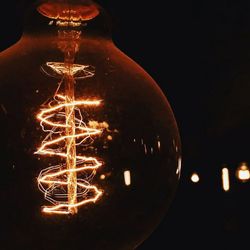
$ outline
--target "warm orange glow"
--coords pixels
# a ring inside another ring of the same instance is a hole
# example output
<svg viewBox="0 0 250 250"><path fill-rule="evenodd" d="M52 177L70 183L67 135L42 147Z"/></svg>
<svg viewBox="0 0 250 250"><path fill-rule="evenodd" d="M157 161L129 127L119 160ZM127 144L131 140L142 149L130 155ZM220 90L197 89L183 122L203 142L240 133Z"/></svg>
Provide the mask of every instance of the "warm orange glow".
<svg viewBox="0 0 250 250"><path fill-rule="evenodd" d="M77 213L77 208L88 203L97 201L102 193L96 186L90 185L91 180L95 174L95 172L102 164L99 160L93 157L88 157L76 155L76 151L75 147L78 145L89 144L93 137L101 134L103 130L90 128L83 122L79 107L99 106L102 101L96 100L83 100L68 102L68 96L56 95L53 101L55 104L50 103L47 108L43 109L37 116L44 131L49 133L36 153L41 155L62 157L66 159L66 163L59 165L50 167L42 171L38 178L39 189L43 192L46 199L54 205L43 207L43 212L47 213L62 214L72 214ZM77 178L77 173L84 175L85 178ZM66 151L61 150L63 143ZM73 112L79 114L73 116ZM53 119L59 120L56 123ZM44 128L49 126L50 129Z"/></svg>
<svg viewBox="0 0 250 250"><path fill-rule="evenodd" d="M79 0L79 3L77 4L67 2L63 3L64 2L49 1L51 2L44 3L40 5L37 9L39 13L49 18L54 19L66 21L72 21L76 22L83 21L87 21L92 19L99 15L99 10L97 6L93 4L82 4Z"/></svg>
<svg viewBox="0 0 250 250"><path fill-rule="evenodd" d="M84 65L74 64L71 65L70 68L64 63L60 62L48 62L40 69L44 70L42 71L49 76L55 77L59 77L59 78L63 77L64 74L69 74L76 79L84 79L89 78L94 76L95 72L94 73L94 68L88 65ZM75 33L71 34L76 36L80 34L74 34Z"/></svg>
<svg viewBox="0 0 250 250"><path fill-rule="evenodd" d="M100 106L101 101L96 99L87 99L75 100L75 88L76 80L88 78L94 76L94 71L93 67L86 65L74 64L76 54L79 49L79 41L81 32L74 30L62 30L58 32L58 47L64 54L64 62L48 62L41 68L46 75L53 77L60 78L59 86L52 100L41 111L37 116L43 131L48 133L36 153L42 155L49 157L58 157L60 160L58 165L53 165L41 171L38 180L38 184L39 188L44 194L45 199L53 205L43 207L43 212L53 214L76 214L79 207L85 204L97 201L102 193L97 187L90 184L96 173L97 169L102 166L101 161L94 157L88 157L83 154L92 143L95 136L101 135L103 128L91 126L91 121L86 124L83 120L81 109L88 109ZM61 15L68 15L65 20L70 21L77 22L77 17L82 18L90 9L86 6L79 9L76 4L71 8L67 5L59 5L53 3L44 4L39 7L39 11L46 15L52 14L59 15L60 22L65 19ZM62 84L64 85L63 94L58 94ZM81 155L77 150L77 146L81 147ZM92 123L99 124L96 120ZM102 122L106 125L108 123Z"/></svg>
<svg viewBox="0 0 250 250"><path fill-rule="evenodd" d="M222 171L222 182L223 190L227 192L228 191L230 190L230 183L229 176L229 172L228 168L223 168Z"/></svg>
<svg viewBox="0 0 250 250"><path fill-rule="evenodd" d="M101 180L105 180L106 178L106 177L103 173L100 177Z"/></svg>
<svg viewBox="0 0 250 250"><path fill-rule="evenodd" d="M236 176L238 179L239 180L242 182L247 182L250 178L250 171L248 167L247 163L244 162L242 163L241 164L236 171Z"/></svg>
<svg viewBox="0 0 250 250"><path fill-rule="evenodd" d="M125 184L126 186L130 186L131 184L131 174L129 170L127 171L125 171L124 174L124 178Z"/></svg>

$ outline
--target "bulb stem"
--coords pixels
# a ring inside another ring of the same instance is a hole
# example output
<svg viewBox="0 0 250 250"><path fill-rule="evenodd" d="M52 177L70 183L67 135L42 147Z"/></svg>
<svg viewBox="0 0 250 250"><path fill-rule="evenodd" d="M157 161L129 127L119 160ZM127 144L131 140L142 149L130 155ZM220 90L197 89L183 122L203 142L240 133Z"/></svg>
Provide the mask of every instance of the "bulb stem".
<svg viewBox="0 0 250 250"><path fill-rule="evenodd" d="M77 202L77 180L76 161L76 144L75 133L76 135L75 126L75 106L71 105L66 105L65 109L66 119L66 131L65 131L67 139L66 140L66 150L67 154L66 161L66 165L68 170L67 184L68 182L68 204L72 206L68 208L68 212L72 214L77 214L77 207L74 206ZM64 31L65 39L63 48L65 68L67 69L64 76L65 90L66 103L73 103L75 100L75 94L74 89L75 81L73 71L72 71L78 46L78 45L75 39L75 33L71 31Z"/></svg>

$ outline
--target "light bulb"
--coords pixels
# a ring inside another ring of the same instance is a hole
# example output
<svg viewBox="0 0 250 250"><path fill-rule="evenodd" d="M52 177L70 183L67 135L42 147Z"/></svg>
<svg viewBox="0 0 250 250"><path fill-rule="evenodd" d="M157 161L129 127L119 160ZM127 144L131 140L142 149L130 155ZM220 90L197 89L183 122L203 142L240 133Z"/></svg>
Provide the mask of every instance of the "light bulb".
<svg viewBox="0 0 250 250"><path fill-rule="evenodd" d="M174 195L181 173L181 156L179 135L175 119L167 100L153 79L138 65L115 47L109 35L109 26L106 21L106 15L101 8L90 0L44 0L37 3L34 9L28 16L25 32L19 42L0 54L0 79L1 173L1 222L3 239L0 245L5 249L74 249L134 249L149 236L162 219Z"/></svg>
<svg viewBox="0 0 250 250"><path fill-rule="evenodd" d="M230 189L230 176L229 169L226 167L225 166L222 170L222 187L225 192L228 192Z"/></svg>
<svg viewBox="0 0 250 250"><path fill-rule="evenodd" d="M191 176L191 180L193 183L197 183L200 181L200 177L199 176L196 172L192 174Z"/></svg>
<svg viewBox="0 0 250 250"><path fill-rule="evenodd" d="M250 178L250 171L247 163L246 162L242 162L239 166L236 171L236 178L240 181L244 183L244 182L248 182L248 181Z"/></svg>

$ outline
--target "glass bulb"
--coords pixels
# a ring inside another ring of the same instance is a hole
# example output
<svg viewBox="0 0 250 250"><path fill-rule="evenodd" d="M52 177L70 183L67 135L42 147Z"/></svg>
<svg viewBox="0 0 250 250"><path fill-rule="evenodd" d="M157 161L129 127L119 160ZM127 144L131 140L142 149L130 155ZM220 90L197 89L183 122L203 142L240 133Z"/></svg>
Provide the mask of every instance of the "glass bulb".
<svg viewBox="0 0 250 250"><path fill-rule="evenodd" d="M25 32L19 42L0 54L0 72L1 166L1 224L4 229L1 233L5 240L0 244L6 249L75 249L134 249L149 236L162 219L174 195L180 175L181 162L180 141L177 126L172 112L167 100L153 79L138 65L115 47L110 37L107 16L101 7L89 0L45 0L37 3L33 11L28 15Z"/></svg>

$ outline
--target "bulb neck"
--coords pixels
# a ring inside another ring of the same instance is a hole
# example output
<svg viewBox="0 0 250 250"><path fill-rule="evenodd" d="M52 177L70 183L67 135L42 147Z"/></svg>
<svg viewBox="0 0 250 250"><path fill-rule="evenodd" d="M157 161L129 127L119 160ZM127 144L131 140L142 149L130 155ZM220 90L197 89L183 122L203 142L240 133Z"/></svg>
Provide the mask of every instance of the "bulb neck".
<svg viewBox="0 0 250 250"><path fill-rule="evenodd" d="M71 30L73 31L59 31L58 34L58 48L64 53L65 57L65 62L73 64L74 62L76 53L79 51L79 44L81 33L81 31L77 31Z"/></svg>
<svg viewBox="0 0 250 250"><path fill-rule="evenodd" d="M96 4L91 0L41 0L34 4L26 13L24 20L24 35L39 36L54 36L61 30L67 30L69 31L73 30L82 32L86 38L89 37L97 37L110 40L111 38L111 21L109 16L103 8Z"/></svg>

